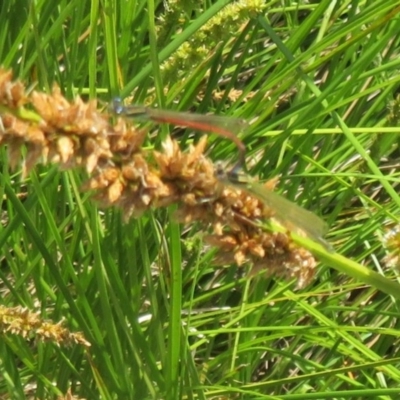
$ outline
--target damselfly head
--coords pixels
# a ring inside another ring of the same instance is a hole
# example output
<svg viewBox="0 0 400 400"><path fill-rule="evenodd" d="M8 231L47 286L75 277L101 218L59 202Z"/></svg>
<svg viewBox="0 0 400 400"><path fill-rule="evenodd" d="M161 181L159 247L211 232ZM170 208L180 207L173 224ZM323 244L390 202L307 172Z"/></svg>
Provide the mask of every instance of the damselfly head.
<svg viewBox="0 0 400 400"><path fill-rule="evenodd" d="M222 181L227 178L226 177L227 173L226 174L226 169L224 166L222 161L217 161L214 165L214 174L217 179L221 181Z"/></svg>
<svg viewBox="0 0 400 400"><path fill-rule="evenodd" d="M109 105L109 111L119 115L123 114L124 112L125 107L121 98L119 97L114 97Z"/></svg>
<svg viewBox="0 0 400 400"><path fill-rule="evenodd" d="M229 169L225 166L223 164L220 160L215 163L215 177L220 181L224 183L233 185L238 184L245 184L251 182L252 178L244 171L241 161L237 162L234 166Z"/></svg>

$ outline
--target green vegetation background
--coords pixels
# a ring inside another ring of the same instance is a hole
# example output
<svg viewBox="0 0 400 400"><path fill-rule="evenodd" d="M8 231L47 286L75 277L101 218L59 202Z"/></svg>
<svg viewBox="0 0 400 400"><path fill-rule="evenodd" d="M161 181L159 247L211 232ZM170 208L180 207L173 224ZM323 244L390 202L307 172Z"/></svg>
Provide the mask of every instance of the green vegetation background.
<svg viewBox="0 0 400 400"><path fill-rule="evenodd" d="M88 194L78 190L85 177L83 171L61 172L54 166L40 166L23 181L19 170L10 173L6 150L1 148L2 223L0 227L1 260L0 269L1 306L22 306L55 323L61 321L72 331L81 331L91 344L89 351L78 345L66 346L2 332L0 343L0 399L68 398L68 389L76 398L97 399L340 399L395 399L400 391L398 272L386 265L388 250L381 239L398 223L398 140L400 61L400 1L229 1L167 1L3 0L0 5L0 59L3 67L12 68L15 76L47 92L56 81L68 97L97 98L107 103L114 95L131 96L134 103L152 103L164 108L230 115L250 120L251 128L241 136L247 146L251 174L265 180L280 174L279 192L323 217L331 227L327 238L338 252L330 255L316 248L321 260L314 283L297 292L294 284L260 276L249 279L249 267L217 267L212 263L214 251L203 244L200 226L183 227L173 222L173 210L156 211L125 223L119 210L99 210ZM216 138L210 138L211 158L234 163L234 146ZM169 128L164 125L158 138L147 144L156 147ZM183 147L189 138L182 136Z"/></svg>

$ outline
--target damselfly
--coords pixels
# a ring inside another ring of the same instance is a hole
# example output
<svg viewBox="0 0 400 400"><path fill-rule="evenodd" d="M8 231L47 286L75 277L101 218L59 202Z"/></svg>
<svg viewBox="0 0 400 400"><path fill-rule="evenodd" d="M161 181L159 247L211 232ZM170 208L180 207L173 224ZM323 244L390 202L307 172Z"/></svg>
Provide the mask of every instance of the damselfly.
<svg viewBox="0 0 400 400"><path fill-rule="evenodd" d="M246 148L242 141L238 138L237 134L247 128L248 124L245 120L236 118L212 115L207 115L185 112L176 112L136 105L124 105L121 99L115 98L112 103L111 109L116 114L132 118L141 118L153 121L159 123L163 123L172 124L177 126L181 126L205 132L211 132L230 140L237 146L239 153L239 159L234 169L239 170L245 166L245 160Z"/></svg>
<svg viewBox="0 0 400 400"><path fill-rule="evenodd" d="M135 105L124 105L121 99L117 98L112 101L111 109L116 114L132 118L142 118L159 123L166 123L206 132L212 132L230 140L237 146L239 153L239 160L229 172L217 167L217 176L219 180L238 189L243 190L257 198L274 211L274 217L280 224L289 229L320 243L330 251L333 251L332 246L323 239L328 230L327 224L318 216L259 184L251 181L242 171L246 164L245 161L246 149L242 141L238 138L237 134L245 129L249 125L245 120L229 117L170 111Z"/></svg>

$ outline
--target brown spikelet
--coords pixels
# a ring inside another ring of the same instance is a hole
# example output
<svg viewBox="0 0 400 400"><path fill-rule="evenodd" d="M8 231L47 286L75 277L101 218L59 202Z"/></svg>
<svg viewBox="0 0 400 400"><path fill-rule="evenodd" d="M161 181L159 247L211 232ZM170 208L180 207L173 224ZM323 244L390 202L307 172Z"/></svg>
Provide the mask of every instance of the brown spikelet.
<svg viewBox="0 0 400 400"><path fill-rule="evenodd" d="M72 393L71 389L69 388L66 394L62 396L58 396L57 400L85 400L85 399L78 397L74 396Z"/></svg>
<svg viewBox="0 0 400 400"><path fill-rule="evenodd" d="M25 90L24 86L21 82L17 81L12 81L13 74L11 70L5 70L0 68L0 104L12 108L17 108L23 105L27 102L27 98L25 94Z"/></svg>
<svg viewBox="0 0 400 400"><path fill-rule="evenodd" d="M85 347L90 347L90 344L80 332L76 333L70 332L67 328L63 327L62 322L55 324L51 322L42 320L39 314L32 312L25 308L20 307L8 308L0 305L0 329L2 332L6 332L26 338L31 338L35 337L40 340L48 341L52 341L58 345L64 344L65 345L77 344L82 345Z"/></svg>

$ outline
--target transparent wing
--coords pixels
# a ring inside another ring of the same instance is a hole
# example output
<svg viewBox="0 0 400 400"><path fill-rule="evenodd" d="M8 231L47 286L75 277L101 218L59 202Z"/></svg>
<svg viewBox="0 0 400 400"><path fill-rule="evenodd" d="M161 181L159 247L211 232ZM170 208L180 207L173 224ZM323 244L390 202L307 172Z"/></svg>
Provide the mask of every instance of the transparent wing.
<svg viewBox="0 0 400 400"><path fill-rule="evenodd" d="M274 211L274 218L284 225L289 229L299 231L304 233L311 238L318 240L324 236L328 231L328 226L320 217L290 201L282 196L272 191L257 183L247 183L245 190L255 196ZM241 187L242 183L237 185Z"/></svg>
<svg viewBox="0 0 400 400"><path fill-rule="evenodd" d="M322 238L328 231L328 225L319 217L313 213L301 207L280 195L268 189L264 185L249 181L249 177L241 175L239 171L234 169L228 173L224 173L218 165L217 167L217 178L230 185L241 190L243 190L257 198L273 211L273 218L288 229L301 235L305 235L311 239L320 243L329 251L333 251L332 246Z"/></svg>

